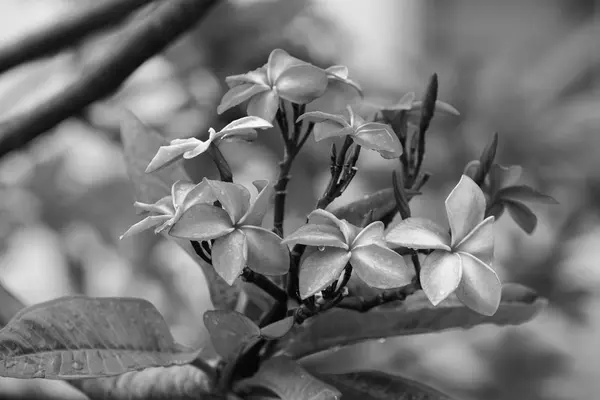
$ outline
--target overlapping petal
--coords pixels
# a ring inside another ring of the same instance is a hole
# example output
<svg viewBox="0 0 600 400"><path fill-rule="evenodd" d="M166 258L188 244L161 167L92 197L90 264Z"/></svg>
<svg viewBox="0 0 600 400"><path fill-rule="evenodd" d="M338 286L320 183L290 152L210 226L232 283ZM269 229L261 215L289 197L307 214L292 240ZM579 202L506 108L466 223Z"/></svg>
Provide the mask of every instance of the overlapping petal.
<svg viewBox="0 0 600 400"><path fill-rule="evenodd" d="M247 263L249 268L256 272L271 276L282 275L288 272L289 266L289 252L286 246L281 243L281 238L271 231L260 227L252 226L243 226L240 228L246 236L247 250Z"/></svg>
<svg viewBox="0 0 600 400"><path fill-rule="evenodd" d="M165 196L153 204L144 203L136 201L134 204L138 214L152 213L165 214L170 214L174 212L171 196Z"/></svg>
<svg viewBox="0 0 600 400"><path fill-rule="evenodd" d="M491 265L493 259L494 249L494 242L493 229L494 217L492 216L487 218L476 227L459 243L455 247L454 251L458 253L467 253L472 255L486 264Z"/></svg>
<svg viewBox="0 0 600 400"><path fill-rule="evenodd" d="M255 138L256 133L256 129L266 129L274 127L269 121L255 116L246 116L233 121L210 137L214 140L221 140L242 139L246 140Z"/></svg>
<svg viewBox="0 0 600 400"><path fill-rule="evenodd" d="M350 261L354 271L363 282L372 287L383 289L395 288L410 284L413 274L407 266L402 256L390 249L376 244L369 244L371 245L362 246L352 250Z"/></svg>
<svg viewBox="0 0 600 400"><path fill-rule="evenodd" d="M462 278L462 270L461 259L457 254L441 250L435 250L425 258L421 266L420 280L424 292L430 301L434 306L438 304L456 290L460 283Z"/></svg>
<svg viewBox="0 0 600 400"><path fill-rule="evenodd" d="M247 111L248 115L260 117L268 121L273 121L279 107L279 97L277 93L273 90L269 90L256 95L251 98L248 104Z"/></svg>
<svg viewBox="0 0 600 400"><path fill-rule="evenodd" d="M326 73L321 69L309 64L291 66L281 73L275 82L275 86L278 92L280 97L291 102L301 104L306 104L314 100L323 94L326 90L328 81Z"/></svg>
<svg viewBox="0 0 600 400"><path fill-rule="evenodd" d="M445 202L447 214L451 231L451 247L459 242L483 220L485 212L486 203L484 195L480 188L473 180L465 175L463 175L457 185L448 196Z"/></svg>
<svg viewBox="0 0 600 400"><path fill-rule="evenodd" d="M308 217L309 223L314 224L326 224L338 227L338 229L343 233L344 239L347 244L351 244L354 239L358 233L358 230L346 221L338 219L335 215L328 211L321 209L316 209L310 213Z"/></svg>
<svg viewBox="0 0 600 400"><path fill-rule="evenodd" d="M145 171L147 173L151 173L169 165L182 157L185 152L192 150L198 146L205 143L195 138L190 138L186 139L173 140L170 145L160 147L156 154L148 165Z"/></svg>
<svg viewBox="0 0 600 400"><path fill-rule="evenodd" d="M226 235L234 230L231 220L227 212L221 208L206 204L201 203L193 206L186 210L178 221L176 221L169 231L170 236L186 239L200 241L214 239Z"/></svg>
<svg viewBox="0 0 600 400"><path fill-rule="evenodd" d="M298 117L296 123L305 120L310 122L319 123L330 122L341 127L350 127L348 120L342 115L336 114L332 114L319 111L310 111L312 112L307 112Z"/></svg>
<svg viewBox="0 0 600 400"><path fill-rule="evenodd" d="M490 194L494 195L502 188L516 184L520 178L522 174L522 167L517 165L505 166L497 164L492 164L489 174Z"/></svg>
<svg viewBox="0 0 600 400"><path fill-rule="evenodd" d="M120 236L120 239L122 239L160 225L166 221L171 217L168 215L156 215L154 216L149 216L145 218L139 222L131 226L125 233Z"/></svg>
<svg viewBox="0 0 600 400"><path fill-rule="evenodd" d="M266 180L258 180L253 182L253 184L257 189L259 193L248 209L246 213L239 222L239 224L260 226L266 214L268 206L274 195L274 186Z"/></svg>
<svg viewBox="0 0 600 400"><path fill-rule="evenodd" d="M384 226L383 222L379 221L375 221L370 224L361 230L355 238L352 244L352 250L356 249L362 246L368 246L366 245L376 244L382 246L386 246L384 235Z"/></svg>
<svg viewBox="0 0 600 400"><path fill-rule="evenodd" d="M281 243L288 245L302 244L312 246L324 246L341 248L347 250L349 247L340 229L336 226L321 224L305 224L293 233L287 236Z"/></svg>
<svg viewBox="0 0 600 400"><path fill-rule="evenodd" d="M320 291L337 279L343 270L350 258L350 254L347 250L331 247L325 247L324 251L317 250L310 254L304 259L300 268L299 277L299 289L301 298L304 299Z"/></svg>
<svg viewBox="0 0 600 400"><path fill-rule="evenodd" d="M402 221L392 228L386 235L386 241L395 246L401 246L416 249L437 249L450 251L451 236L441 227L429 220L422 218L411 217Z"/></svg>
<svg viewBox="0 0 600 400"><path fill-rule="evenodd" d="M248 210L250 203L250 194L244 186L234 183L211 180L207 180L216 198L230 217L233 224L238 223Z"/></svg>
<svg viewBox="0 0 600 400"><path fill-rule="evenodd" d="M240 85L245 84L255 84L260 85L269 86L267 74L267 66L265 65L247 73L230 76L226 77L225 81L230 88Z"/></svg>
<svg viewBox="0 0 600 400"><path fill-rule="evenodd" d="M299 59L292 56L284 50L280 49L275 49L270 53L266 67L266 72L268 81L273 84L278 80L283 72L294 66L301 65L309 65L309 64Z"/></svg>
<svg viewBox="0 0 600 400"><path fill-rule="evenodd" d="M244 83L233 87L227 92L226 92L217 108L217 113L221 114L229 109L242 103L252 98L257 94L272 90L269 86L262 84Z"/></svg>
<svg viewBox="0 0 600 400"><path fill-rule="evenodd" d="M247 263L248 251L246 236L241 230L235 229L226 235L217 239L212 246L212 262L216 272L231 286L235 280L240 274Z"/></svg>
<svg viewBox="0 0 600 400"><path fill-rule="evenodd" d="M374 122L364 124L357 128L353 137L354 141L361 146L368 149L378 151L385 158L391 159L399 157L403 151L402 146L397 136L389 125Z"/></svg>
<svg viewBox="0 0 600 400"><path fill-rule="evenodd" d="M456 291L456 294L460 301L468 307L477 312L484 315L490 316L494 314L498 308L501 298L502 285L498 277L492 268L476 258L469 254L461 253L459 254L462 264L462 279Z"/></svg>

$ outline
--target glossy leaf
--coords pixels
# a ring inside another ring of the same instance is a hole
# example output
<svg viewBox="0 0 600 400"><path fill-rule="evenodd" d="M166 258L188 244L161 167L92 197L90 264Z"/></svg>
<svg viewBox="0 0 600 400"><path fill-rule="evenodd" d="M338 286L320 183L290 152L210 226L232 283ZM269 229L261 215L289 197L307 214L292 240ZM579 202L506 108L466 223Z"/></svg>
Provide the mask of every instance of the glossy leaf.
<svg viewBox="0 0 600 400"><path fill-rule="evenodd" d="M269 339L278 339L286 335L292 328L294 324L295 319L292 315L269 325L265 327L260 330L262 337Z"/></svg>
<svg viewBox="0 0 600 400"><path fill-rule="evenodd" d="M547 301L528 288L517 284L508 284L503 287L501 303L496 313L490 317L478 314L468 309L454 297L450 297L434 308L424 294L420 292L407 298L405 302L392 302L364 313L342 309L333 309L313 318L303 325L297 326L279 342L279 348L285 349L285 353L294 358L299 358L338 346L344 346L371 339L436 332L458 328L469 328L483 324L510 325L519 325L532 319L546 306Z"/></svg>
<svg viewBox="0 0 600 400"><path fill-rule="evenodd" d="M118 375L126 372L153 367L187 363L194 359L199 351L191 350L175 342L164 319L152 304L146 300L129 298L91 298L83 296L70 296L35 305L19 311L0 332L0 353L3 361L0 365L0 376L20 378L73 379Z"/></svg>
<svg viewBox="0 0 600 400"><path fill-rule="evenodd" d="M301 399L320 400L335 400L340 399L341 394L336 388L319 380L310 374L294 361L286 357L275 357L265 361L261 366L257 373L252 377L238 382L235 387L236 391L249 392L254 388L264 388L276 394L282 400L297 400Z"/></svg>
<svg viewBox="0 0 600 400"><path fill-rule="evenodd" d="M343 400L387 400L391 399L400 400L452 400L454 399L444 394L433 388L412 380L399 376L390 375L382 372L370 371L361 371L352 373L340 374L315 374L319 379L336 387L341 392Z"/></svg>
<svg viewBox="0 0 600 400"><path fill-rule="evenodd" d="M233 357L244 347L260 336L260 330L258 326L247 317L240 313L233 311L211 310L204 313L204 323L210 335L212 343L215 349L224 359L229 360Z"/></svg>

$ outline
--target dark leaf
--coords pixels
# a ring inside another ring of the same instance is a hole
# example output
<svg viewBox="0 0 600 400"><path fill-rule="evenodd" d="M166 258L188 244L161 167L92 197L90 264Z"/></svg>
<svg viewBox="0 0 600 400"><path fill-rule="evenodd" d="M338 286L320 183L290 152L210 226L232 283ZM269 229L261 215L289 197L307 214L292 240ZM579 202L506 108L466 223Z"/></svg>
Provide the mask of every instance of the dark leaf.
<svg viewBox="0 0 600 400"><path fill-rule="evenodd" d="M274 357L264 362L256 374L252 377L241 381L236 384L236 391L246 392L250 392L252 388L264 388L269 390L276 394L282 400L298 400L302 399L319 400L331 400L340 398L340 392L334 387L322 382L311 375L298 364L294 361L285 357Z"/></svg>
<svg viewBox="0 0 600 400"><path fill-rule="evenodd" d="M3 361L0 365L0 376L20 378L71 379L117 375L150 367L184 364L193 360L199 351L193 351L175 342L164 319L152 304L146 300L129 298L92 298L81 296L70 296L42 303L23 309L16 314L0 332L0 353Z"/></svg>
<svg viewBox="0 0 600 400"><path fill-rule="evenodd" d="M279 344L279 348L284 349L286 354L294 358L299 358L338 346L344 346L367 340L398 336L437 332L455 328L469 328L483 324L508 325L518 325L533 319L546 305L548 301L537 296L531 289L515 284L508 284L503 287L502 298L499 308L494 316L488 317L476 313L468 309L453 296L434 307L425 296L423 291L409 297L405 302L392 302L363 313L344 309L333 309L309 320L305 324L295 327Z"/></svg>
<svg viewBox="0 0 600 400"><path fill-rule="evenodd" d="M473 180L480 186L482 185L491 168L495 158L497 150L498 142L498 133L496 132L493 136L492 140L484 150L481 155L479 161L478 167Z"/></svg>
<svg viewBox="0 0 600 400"><path fill-rule="evenodd" d="M316 375L319 379L332 385L339 389L342 395L342 400L452 400L452 398L442 393L437 390L415 381L406 378L373 371L364 371L344 374L320 374Z"/></svg>
<svg viewBox="0 0 600 400"><path fill-rule="evenodd" d="M271 339L277 339L282 337L286 335L292 328L294 324L294 317L290 316L265 327L260 330L261 334L264 338Z"/></svg>
<svg viewBox="0 0 600 400"><path fill-rule="evenodd" d="M258 326L243 314L233 311L215 310L211 310L204 313L204 323L210 335L215 350L226 360L230 360L236 356L242 348L260 337L260 330Z"/></svg>
<svg viewBox="0 0 600 400"><path fill-rule="evenodd" d="M532 202L546 204L559 204L553 197L544 194L528 186L524 185L517 185L515 186L510 186L499 190L496 196L499 199L505 199L514 201L525 202Z"/></svg>
<svg viewBox="0 0 600 400"><path fill-rule="evenodd" d="M393 170L392 177L393 189L398 211L403 219L408 219L411 215L411 213L407 198L405 194L402 173L398 174Z"/></svg>
<svg viewBox="0 0 600 400"><path fill-rule="evenodd" d="M504 200L503 203L511 216L516 223L528 234L532 234L535 229L537 225L537 217L529 207L520 202L514 201L510 201Z"/></svg>
<svg viewBox="0 0 600 400"><path fill-rule="evenodd" d="M173 164L151 174L145 173L145 169L152 159L160 146L168 144L166 139L154 131L146 127L132 113L125 111L123 118L121 133L128 173L133 184L137 201L148 203L153 203L163 197L171 194L171 185L178 180L190 180L180 164ZM202 261L195 253L189 241L177 239L176 241L198 264L202 269L207 281L213 306L217 308L230 310L235 308L240 291L239 286L230 286L217 274L212 266Z"/></svg>
<svg viewBox="0 0 600 400"><path fill-rule="evenodd" d="M424 97L421 110L421 117L419 123L419 134L420 140L427 130L436 110L436 104L438 92L438 77L435 72L430 78Z"/></svg>

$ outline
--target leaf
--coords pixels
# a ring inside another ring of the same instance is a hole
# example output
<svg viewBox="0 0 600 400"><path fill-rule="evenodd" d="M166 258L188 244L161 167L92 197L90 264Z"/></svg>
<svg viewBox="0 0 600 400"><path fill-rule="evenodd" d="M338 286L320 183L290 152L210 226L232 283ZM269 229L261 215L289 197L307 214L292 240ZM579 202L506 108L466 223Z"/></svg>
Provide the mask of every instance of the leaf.
<svg viewBox="0 0 600 400"><path fill-rule="evenodd" d="M533 202L545 204L559 204L553 197L544 194L528 186L524 185L517 185L515 186L510 186L502 189L496 194L496 198L501 199L505 199L514 201L527 202Z"/></svg>
<svg viewBox="0 0 600 400"><path fill-rule="evenodd" d="M537 225L537 217L532 211L529 207L520 202L516 201L503 200L502 202L515 222L528 234L532 234L535 229Z"/></svg>
<svg viewBox="0 0 600 400"><path fill-rule="evenodd" d="M452 398L430 387L415 381L399 376L390 375L382 372L370 371L361 371L352 373L340 374L315 374L319 379L332 385L339 389L342 395L342 400L386 400L390 399L403 400L452 400Z"/></svg>
<svg viewBox="0 0 600 400"><path fill-rule="evenodd" d="M214 348L224 359L230 361L244 347L254 340L260 337L260 330L258 326L247 317L240 313L233 311L211 310L204 313L204 323L210 335Z"/></svg>
<svg viewBox="0 0 600 400"><path fill-rule="evenodd" d="M491 317L480 315L468 309L453 296L444 301L437 306L433 306L422 292L412 295L403 302L392 302L364 313L343 309L335 309L325 312L294 328L277 346L293 358L301 358L333 347L348 345L371 339L437 332L455 328L469 328L483 324L508 325L519 325L532 319L546 306L547 302L530 289L518 284L508 284L503 287L502 298L498 311Z"/></svg>
<svg viewBox="0 0 600 400"><path fill-rule="evenodd" d="M269 340L278 339L286 335L292 328L295 320L294 316L290 316L269 325L265 327L260 330L261 336Z"/></svg>
<svg viewBox="0 0 600 400"><path fill-rule="evenodd" d="M175 342L164 319L152 304L146 300L129 298L93 298L82 296L69 296L31 306L19 311L0 332L0 354L3 361L0 365L0 376L19 378L73 379L117 375L127 372L152 367L187 363L193 360L199 352L188 349Z"/></svg>
<svg viewBox="0 0 600 400"><path fill-rule="evenodd" d="M165 138L154 131L146 128L131 112L125 110L121 130L121 134L128 173L133 184L135 192L135 199L139 202L152 204L171 193L171 185L178 180L190 180L180 164L173 164L161 170L151 174L146 174L145 170L160 146L168 144ZM189 241L178 239L174 240L193 258L202 269L207 281L213 306L222 309L233 309L237 303L237 299L240 293L240 288L236 286L229 286L216 274L213 267L203 262L195 253Z"/></svg>
<svg viewBox="0 0 600 400"><path fill-rule="evenodd" d="M318 400L328 400L339 399L341 395L339 391L334 387L319 380L311 375L298 364L294 361L286 357L274 357L264 362L258 371L253 377L239 381L236 385L236 391L248 391L254 388L265 388L273 392L283 400L297 400L301 399Z"/></svg>
<svg viewBox="0 0 600 400"><path fill-rule="evenodd" d="M475 173L473 179L477 184L481 186L485 178L490 171L496 155L498 143L498 133L496 132L493 136L492 140L486 147L483 151L480 157L478 166Z"/></svg>

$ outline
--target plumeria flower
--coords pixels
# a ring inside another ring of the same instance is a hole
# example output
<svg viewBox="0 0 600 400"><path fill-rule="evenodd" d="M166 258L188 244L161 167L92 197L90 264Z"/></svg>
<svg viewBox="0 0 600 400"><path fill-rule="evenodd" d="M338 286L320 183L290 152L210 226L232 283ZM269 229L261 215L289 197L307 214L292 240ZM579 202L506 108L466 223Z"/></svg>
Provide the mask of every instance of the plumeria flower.
<svg viewBox="0 0 600 400"><path fill-rule="evenodd" d="M274 193L273 185L264 180L253 182L259 193L254 202L250 202L250 193L243 185L206 179L202 180L212 189L212 193L223 207L219 207L209 204L196 204L186 210L169 231L170 235L179 238L198 241L215 240L212 246L212 262L216 271L230 286L246 266L257 272L269 275L283 275L289 270L289 251L281 242L281 238L272 232L260 226Z"/></svg>
<svg viewBox="0 0 600 400"><path fill-rule="evenodd" d="M189 159L196 157L206 151L212 143L217 144L221 141L241 140L250 141L255 139L257 135L256 129L266 129L274 126L270 123L262 118L251 116L241 118L230 123L217 133L212 127L209 130L209 138L205 142L196 138L178 139L172 140L170 145L160 147L157 153L151 161L146 169L146 173L154 172L182 158Z"/></svg>
<svg viewBox="0 0 600 400"><path fill-rule="evenodd" d="M325 210L319 209L312 212L309 216L309 222L284 239L282 243L291 245L300 244L317 247L317 250L306 256L301 263L299 275L299 286L301 298L306 298L322 290L339 278L347 263L351 264L358 277L368 285L377 288L391 288L400 287L410 283L413 274L404 261L403 257L387 247L383 236L384 226L381 221L374 222L362 229L355 226Z"/></svg>
<svg viewBox="0 0 600 400"><path fill-rule="evenodd" d="M291 56L283 50L277 48L271 52L267 65L245 74L226 77L226 82L230 89L223 97L216 111L220 114L249 99L247 110L248 115L258 116L270 122L273 120L278 109L280 98L298 104L307 104L319 97L325 92L328 82L328 75L324 70Z"/></svg>
<svg viewBox="0 0 600 400"><path fill-rule="evenodd" d="M349 136L353 139L353 141L362 147L377 151L385 158L390 159L399 157L402 153L402 146L397 136L389 125L375 122L367 122L353 111L351 107L347 106L346 111L346 115L330 114L318 111L308 112L299 117L297 121L306 120L316 123L314 130L315 139L317 142L327 138Z"/></svg>
<svg viewBox="0 0 600 400"><path fill-rule="evenodd" d="M418 123L418 121L423 104L422 100L415 101L415 92L408 92L395 104L388 106L378 106L372 105L382 112L385 118L390 120L393 119L398 112L405 111L409 120L414 124ZM435 113L445 115L456 116L460 115L459 111L451 105L440 100L436 100L435 105Z"/></svg>
<svg viewBox="0 0 600 400"><path fill-rule="evenodd" d="M357 82L350 78L348 68L341 65L335 65L325 69L328 79L328 84L325 93L321 96L307 105L306 111L319 111L333 113L343 111L347 105L351 105L355 104L362 99L363 95L362 89Z"/></svg>
<svg viewBox="0 0 600 400"><path fill-rule="evenodd" d="M150 204L139 202L134 202L134 207L143 215L149 214L146 218L130 227L120 238L120 239L149 229L155 227L155 233L159 233L168 229L181 218L182 214L191 207L196 204L214 202L216 199L212 193L211 187L204 181L196 185L192 182L178 181L172 185L170 196L166 196L159 200L154 204Z"/></svg>
<svg viewBox="0 0 600 400"><path fill-rule="evenodd" d="M502 214L506 208L514 221L526 232L530 234L534 231L537 225L537 216L522 202L531 202L547 204L557 204L557 201L552 197L539 192L527 185L516 185L522 174L522 169L519 165L505 166L497 164L492 164L491 168L482 185L488 206L486 211L488 215L493 215L497 220ZM480 160L475 160L466 165L464 174L473 179L480 165Z"/></svg>
<svg viewBox="0 0 600 400"><path fill-rule="evenodd" d="M435 249L425 259L421 266L420 279L424 292L433 305L437 305L454 291L459 300L468 307L481 314L491 316L496 312L500 302L502 286L498 277L491 267L494 246L493 233L494 216L484 219L485 207L484 194L471 178L464 175L445 201L445 205L450 227L450 234L443 228L428 220L420 218L407 218L391 229L386 236L387 242L396 246L402 246L414 249Z"/></svg>

